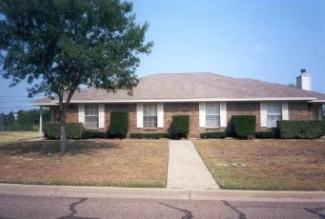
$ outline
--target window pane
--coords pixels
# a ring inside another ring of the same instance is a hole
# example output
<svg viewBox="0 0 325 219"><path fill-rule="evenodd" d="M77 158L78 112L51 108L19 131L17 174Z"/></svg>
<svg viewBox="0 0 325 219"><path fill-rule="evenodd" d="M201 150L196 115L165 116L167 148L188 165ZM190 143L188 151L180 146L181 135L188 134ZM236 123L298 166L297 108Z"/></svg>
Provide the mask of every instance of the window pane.
<svg viewBox="0 0 325 219"><path fill-rule="evenodd" d="M275 127L277 126L276 121L281 120L281 116L272 115L268 115L267 118L267 126L270 128Z"/></svg>
<svg viewBox="0 0 325 219"><path fill-rule="evenodd" d="M218 115L220 114L220 110L219 105L218 103L206 103L206 114L209 115Z"/></svg>
<svg viewBox="0 0 325 219"><path fill-rule="evenodd" d="M220 123L220 116L214 115L210 116L207 116L206 119L206 126L212 128L214 128L219 127Z"/></svg>
<svg viewBox="0 0 325 219"><path fill-rule="evenodd" d="M98 117L92 116L87 116L85 122L85 127L88 128L98 128Z"/></svg>
<svg viewBox="0 0 325 219"><path fill-rule="evenodd" d="M268 115L269 114L281 114L282 112L282 107L281 103L268 103L267 108Z"/></svg>
<svg viewBox="0 0 325 219"><path fill-rule="evenodd" d="M85 105L85 127L88 128L98 128L99 126L99 106L97 105Z"/></svg>
<svg viewBox="0 0 325 219"><path fill-rule="evenodd" d="M157 128L157 105L155 104L144 104L143 107L144 108L143 115L143 122L144 128Z"/></svg>
<svg viewBox="0 0 325 219"><path fill-rule="evenodd" d="M155 104L145 104L144 107L144 116L157 116L157 105Z"/></svg>
<svg viewBox="0 0 325 219"><path fill-rule="evenodd" d="M220 127L220 104L218 103L206 103L206 127L211 128L216 128Z"/></svg>
<svg viewBox="0 0 325 219"><path fill-rule="evenodd" d="M281 120L282 118L282 104L278 102L274 103L268 103L267 106L267 125L269 128L276 127L276 121Z"/></svg>

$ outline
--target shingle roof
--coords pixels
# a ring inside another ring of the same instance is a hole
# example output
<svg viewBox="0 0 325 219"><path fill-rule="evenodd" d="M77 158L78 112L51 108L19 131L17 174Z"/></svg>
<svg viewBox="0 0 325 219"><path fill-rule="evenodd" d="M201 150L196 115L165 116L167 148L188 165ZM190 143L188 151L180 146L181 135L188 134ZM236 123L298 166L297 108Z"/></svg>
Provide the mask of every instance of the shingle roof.
<svg viewBox="0 0 325 219"><path fill-rule="evenodd" d="M242 78L234 78L211 73L167 73L165 74L154 74L141 78L137 87L133 89L133 96L129 96L126 90L119 90L115 93L104 91L106 90L91 88L83 89L79 92L76 92L71 101L80 103L93 102L138 102L165 101L169 102L188 101L214 101L218 100L222 101L267 100L304 100L308 101L315 100L325 100L325 94L302 90L298 88L294 88L283 85L275 84L252 79ZM33 102L34 105L51 104L57 103L57 100L52 100L48 98Z"/></svg>

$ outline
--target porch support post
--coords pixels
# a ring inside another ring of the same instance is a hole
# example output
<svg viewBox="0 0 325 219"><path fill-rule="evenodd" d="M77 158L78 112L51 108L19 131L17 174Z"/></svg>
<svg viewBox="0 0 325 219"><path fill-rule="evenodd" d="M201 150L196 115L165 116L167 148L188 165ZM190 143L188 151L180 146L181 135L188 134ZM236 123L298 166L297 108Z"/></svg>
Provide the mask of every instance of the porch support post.
<svg viewBox="0 0 325 219"><path fill-rule="evenodd" d="M40 110L39 125L39 138L42 138L43 137L42 128L42 123L43 123L42 119L43 121L42 116L42 106L40 106Z"/></svg>

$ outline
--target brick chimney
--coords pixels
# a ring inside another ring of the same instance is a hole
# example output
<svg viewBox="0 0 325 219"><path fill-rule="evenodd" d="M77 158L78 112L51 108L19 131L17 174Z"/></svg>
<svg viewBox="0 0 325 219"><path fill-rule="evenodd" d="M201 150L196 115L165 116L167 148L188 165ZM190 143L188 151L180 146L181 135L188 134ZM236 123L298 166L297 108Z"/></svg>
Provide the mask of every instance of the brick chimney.
<svg viewBox="0 0 325 219"><path fill-rule="evenodd" d="M301 69L301 73L296 79L296 84L297 88L299 88L303 90L307 90L309 91L313 90L311 88L311 75L305 71L307 70L305 69Z"/></svg>

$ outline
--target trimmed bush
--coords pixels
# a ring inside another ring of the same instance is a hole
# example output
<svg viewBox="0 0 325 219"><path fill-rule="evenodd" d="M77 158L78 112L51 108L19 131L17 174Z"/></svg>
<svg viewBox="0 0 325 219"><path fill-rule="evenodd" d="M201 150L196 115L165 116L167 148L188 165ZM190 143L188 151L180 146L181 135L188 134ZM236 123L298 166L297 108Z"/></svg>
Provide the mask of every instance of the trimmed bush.
<svg viewBox="0 0 325 219"><path fill-rule="evenodd" d="M129 126L129 116L127 111L114 111L110 113L110 126L107 133L107 137L112 138L125 138L128 132Z"/></svg>
<svg viewBox="0 0 325 219"><path fill-rule="evenodd" d="M278 138L278 134L277 131L266 131L264 132L257 132L255 133L255 137L261 139L271 139Z"/></svg>
<svg viewBox="0 0 325 219"><path fill-rule="evenodd" d="M209 138L222 139L227 137L227 133L225 132L205 132L200 134L201 138L205 138L205 139Z"/></svg>
<svg viewBox="0 0 325 219"><path fill-rule="evenodd" d="M240 138L249 138L255 136L255 128L256 120L255 116L251 115L236 115L232 116L232 122L234 129L235 135Z"/></svg>
<svg viewBox="0 0 325 219"><path fill-rule="evenodd" d="M104 132L102 132L94 130L84 130L84 131L82 135L82 139L86 139L99 138L106 138L107 134Z"/></svg>
<svg viewBox="0 0 325 219"><path fill-rule="evenodd" d="M324 135L325 135L325 121L287 121L281 120L283 121L277 121L277 125L279 130L279 134L281 138L286 139L295 139L293 138L302 139L313 139L318 138Z"/></svg>
<svg viewBox="0 0 325 219"><path fill-rule="evenodd" d="M170 130L170 134L171 138L175 139L186 138L189 132L189 115L175 115L177 116L173 116L172 122Z"/></svg>
<svg viewBox="0 0 325 219"><path fill-rule="evenodd" d="M57 140L60 139L61 134L60 123L58 122L48 122L50 123L45 123L43 127L44 136L48 138L49 139ZM66 131L67 139L80 139L82 136L84 130L83 125L82 123L66 123Z"/></svg>
<svg viewBox="0 0 325 219"><path fill-rule="evenodd" d="M165 133L131 133L130 136L130 138L137 139L154 139L169 138L169 134Z"/></svg>

